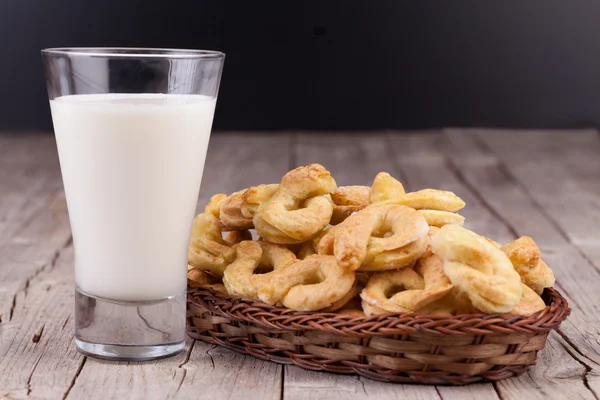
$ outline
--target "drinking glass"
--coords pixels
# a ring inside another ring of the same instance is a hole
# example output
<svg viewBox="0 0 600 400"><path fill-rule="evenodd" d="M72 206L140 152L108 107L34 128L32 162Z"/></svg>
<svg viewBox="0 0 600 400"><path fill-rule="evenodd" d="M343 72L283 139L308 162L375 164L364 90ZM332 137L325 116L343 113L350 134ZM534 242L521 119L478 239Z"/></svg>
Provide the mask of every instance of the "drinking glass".
<svg viewBox="0 0 600 400"><path fill-rule="evenodd" d="M54 48L41 51L73 238L75 274L75 345L81 353L105 359L135 361L155 359L176 354L184 349L187 275L187 248L202 176L225 55L221 52L196 50L125 48Z"/></svg>

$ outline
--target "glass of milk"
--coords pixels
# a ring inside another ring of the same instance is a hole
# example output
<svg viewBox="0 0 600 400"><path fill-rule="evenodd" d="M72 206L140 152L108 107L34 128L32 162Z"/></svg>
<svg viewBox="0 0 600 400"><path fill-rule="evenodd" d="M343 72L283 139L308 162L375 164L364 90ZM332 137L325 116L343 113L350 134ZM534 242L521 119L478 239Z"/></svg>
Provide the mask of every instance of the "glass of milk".
<svg viewBox="0 0 600 400"><path fill-rule="evenodd" d="M126 48L56 48L43 50L42 55L75 252L75 343L78 350L88 355L106 359L135 361L155 359L176 354L185 348L187 248L202 176L225 55L217 51Z"/></svg>

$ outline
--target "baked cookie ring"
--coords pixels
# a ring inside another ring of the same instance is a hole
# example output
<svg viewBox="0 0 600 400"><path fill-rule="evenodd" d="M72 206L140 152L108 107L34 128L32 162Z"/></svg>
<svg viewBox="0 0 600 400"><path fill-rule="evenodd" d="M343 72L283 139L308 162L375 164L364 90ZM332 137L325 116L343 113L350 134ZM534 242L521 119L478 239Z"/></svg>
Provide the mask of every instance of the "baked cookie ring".
<svg viewBox="0 0 600 400"><path fill-rule="evenodd" d="M220 220L224 228L223 230L242 230L254 228L252 218L247 218L242 215L241 208L244 202L243 195L247 189L242 189L244 190L237 191L231 194L221 201L219 215L220 213Z"/></svg>
<svg viewBox="0 0 600 400"><path fill-rule="evenodd" d="M452 290L453 286L444 274L442 260L434 255L421 260L414 270L410 268L404 268L399 270L382 272L373 274L361 294L361 298L371 307L367 307L366 314L380 313L380 309L386 312L417 312L421 309L445 296Z"/></svg>
<svg viewBox="0 0 600 400"><path fill-rule="evenodd" d="M401 248L387 251L378 252L372 251L369 249L365 258L357 271L368 272L372 272L392 270L413 265L414 263L424 255L429 243L429 238L425 236Z"/></svg>
<svg viewBox="0 0 600 400"><path fill-rule="evenodd" d="M271 197L259 206L253 218L254 225L259 235L269 242L284 244L299 243L311 239L325 228L331 219L333 208L330 194L334 193L337 188L335 181L327 170L319 164L312 164L297 168L284 175L277 189Z"/></svg>
<svg viewBox="0 0 600 400"><path fill-rule="evenodd" d="M465 202L451 191L447 191L435 189L424 189L414 192L410 192L400 196L386 199L384 202L389 203L403 205L419 210L424 209L451 212L455 212L465 207Z"/></svg>
<svg viewBox="0 0 600 400"><path fill-rule="evenodd" d="M295 261L296 257L291 251L282 246L262 241L243 241L236 246L236 259L224 270L223 277L223 283L227 291L231 295L240 296L251 299L257 299L256 289L251 279L259 272L259 269L264 268L275 271Z"/></svg>
<svg viewBox="0 0 600 400"><path fill-rule="evenodd" d="M423 216L411 208L399 205L389 204L374 207L370 206L348 218L343 224L343 229L336 226L332 230L334 235L333 252L342 267L351 270L356 270L364 264L365 270L378 270L372 263L381 264L375 260L379 254L383 254L387 269L403 267L416 260L425 250L427 243L426 237L429 228ZM413 256L407 259L403 247L412 245L417 250L408 252ZM323 237L319 245L327 246Z"/></svg>
<svg viewBox="0 0 600 400"><path fill-rule="evenodd" d="M521 300L523 292L520 276L515 270L511 262L505 254L484 238L471 231L456 225L445 225L432 239L433 252L444 260L444 271L452 283L468 295L474 307L484 312L493 313L506 313L511 311Z"/></svg>
<svg viewBox="0 0 600 400"><path fill-rule="evenodd" d="M501 247L502 251L506 254L512 263L515 269L519 273L522 282L538 294L541 294L546 287L551 287L555 281L554 273L540 257L540 249L531 237L520 237L514 241Z"/></svg>
<svg viewBox="0 0 600 400"><path fill-rule="evenodd" d="M219 221L213 214L204 212L198 215L193 220L188 251L188 264L196 268L206 272L215 277L221 277L225 269L235 258L235 251L232 247L233 243L228 243L223 240Z"/></svg>
<svg viewBox="0 0 600 400"><path fill-rule="evenodd" d="M522 284L523 290L523 295L521 299L517 305L509 312L512 314L528 316L540 311L546 307L546 305L542 298L531 288L524 284Z"/></svg>
<svg viewBox="0 0 600 400"><path fill-rule="evenodd" d="M355 274L344 270L338 266L334 257L328 256L313 255L268 274L253 276L252 281L257 289L258 297L268 304L282 303L286 308L302 311L315 311L330 307L348 295L355 283Z"/></svg>

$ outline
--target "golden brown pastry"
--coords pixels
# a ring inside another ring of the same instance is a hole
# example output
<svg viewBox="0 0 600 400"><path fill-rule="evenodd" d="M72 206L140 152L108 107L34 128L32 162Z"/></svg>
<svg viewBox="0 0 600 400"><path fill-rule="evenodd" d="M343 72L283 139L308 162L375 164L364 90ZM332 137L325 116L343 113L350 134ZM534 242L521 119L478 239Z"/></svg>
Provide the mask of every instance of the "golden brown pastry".
<svg viewBox="0 0 600 400"><path fill-rule="evenodd" d="M214 278L202 271L193 267L193 266L188 265L188 270L187 277L188 275L188 280L193 282L195 287L195 285L201 285L210 284L214 282Z"/></svg>
<svg viewBox="0 0 600 400"><path fill-rule="evenodd" d="M555 283L555 278L552 271L540 257L540 249L531 237L524 236L517 239L501 248L511 261L515 269L519 274L523 283L532 289L538 294L541 294L546 287L550 287Z"/></svg>
<svg viewBox="0 0 600 400"><path fill-rule="evenodd" d="M413 209L408 207L391 204L374 207L370 206L351 216L344 223L333 228L334 236L333 251L340 265L345 269L354 270L360 269L370 271L401 268L417 260L424 252L428 242L427 235L429 228L423 216Z"/></svg>
<svg viewBox="0 0 600 400"><path fill-rule="evenodd" d="M243 217L252 219L256 213L259 206L266 201L277 191L279 184L262 184L257 186L252 186L245 191L242 196L242 202L240 210Z"/></svg>
<svg viewBox="0 0 600 400"><path fill-rule="evenodd" d="M262 241L243 241L236 246L236 259L224 270L223 277L223 282L228 293L232 295L236 295L251 299L258 299L256 289L253 283L252 279L261 267L270 270L277 270L297 260L295 255L288 249L283 246Z"/></svg>
<svg viewBox="0 0 600 400"><path fill-rule="evenodd" d="M222 202L227 196L226 194L221 193L217 194L216 194L211 197L209 202L205 207L204 211L205 213L209 213L213 215L218 219L220 218L220 207Z"/></svg>
<svg viewBox="0 0 600 400"><path fill-rule="evenodd" d="M252 281L257 289L258 297L263 301L269 304L273 304L281 302L284 306L294 310L307 311L320 310L329 307L346 296L353 286L355 281L355 272L346 271L339 267L334 257L330 256L312 255L300 261L289 264L282 268L268 274L253 276Z"/></svg>
<svg viewBox="0 0 600 400"><path fill-rule="evenodd" d="M235 252L230 243L226 243L222 237L219 221L213 214L204 212L196 216L193 222L188 251L188 263L194 267L217 277L221 277L225 268L235 259Z"/></svg>
<svg viewBox="0 0 600 400"><path fill-rule="evenodd" d="M445 225L452 224L463 226L465 218L461 215L456 213L445 211L434 210L426 209L422 209L417 211L422 214L427 222L430 226L441 227Z"/></svg>
<svg viewBox="0 0 600 400"><path fill-rule="evenodd" d="M371 306L364 310L367 315L385 312L415 312L442 298L452 290L453 286L444 273L442 260L435 255L420 259L414 269L408 268L392 271L379 272L372 275L361 295L362 301Z"/></svg>
<svg viewBox="0 0 600 400"><path fill-rule="evenodd" d="M370 203L376 203L402 196L406 194L405 190L402 184L388 173L386 172L380 172L375 178L372 184L370 196Z"/></svg>
<svg viewBox="0 0 600 400"><path fill-rule="evenodd" d="M334 204L333 212L330 224L335 225L339 224L352 214L365 208L370 202L369 198L371 189L367 186L343 186L337 188L336 192L331 196Z"/></svg>
<svg viewBox="0 0 600 400"><path fill-rule="evenodd" d="M432 239L433 252L444 260L444 271L454 285L467 294L473 305L481 311L492 313L504 313L509 312L520 302L522 295L521 279L507 256L484 238L468 230L457 225L445 225Z"/></svg>
<svg viewBox="0 0 600 400"><path fill-rule="evenodd" d="M337 188L335 181L327 170L319 164L312 164L297 168L287 173L282 179L278 188L270 198L259 206L253 219L254 225L259 235L266 240L274 243L285 244L299 243L310 239L322 231L329 223L333 210L333 204L330 196Z"/></svg>
<svg viewBox="0 0 600 400"><path fill-rule="evenodd" d="M241 190L231 194L221 201L220 206L220 221L224 227L224 230L244 230L254 228L252 218L247 218L242 215L241 208L244 203L243 196L247 189Z"/></svg>
<svg viewBox="0 0 600 400"><path fill-rule="evenodd" d="M543 310L546 306L542 298L532 289L526 285L522 283L523 291L523 295L520 301L509 313L514 314L528 316L533 314L536 312Z"/></svg>

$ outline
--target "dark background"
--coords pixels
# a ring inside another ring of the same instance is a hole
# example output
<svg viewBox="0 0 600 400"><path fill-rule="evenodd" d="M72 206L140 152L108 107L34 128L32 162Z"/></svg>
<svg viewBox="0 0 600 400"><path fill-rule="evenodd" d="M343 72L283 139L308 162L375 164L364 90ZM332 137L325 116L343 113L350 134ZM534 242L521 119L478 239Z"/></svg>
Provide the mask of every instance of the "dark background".
<svg viewBox="0 0 600 400"><path fill-rule="evenodd" d="M43 47L72 46L134 46L220 49L227 54L215 124L216 129L408 129L447 126L545 127L600 126L600 3L596 1L526 1L504 0L400 1L220 1L112 0L94 1L72 0L0 0L0 131L52 129L39 53Z"/></svg>

